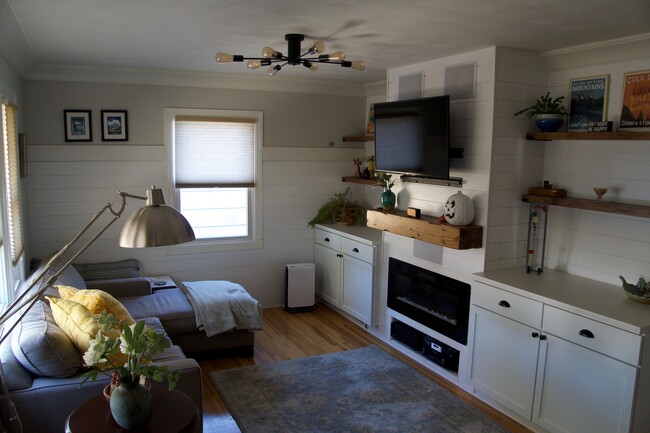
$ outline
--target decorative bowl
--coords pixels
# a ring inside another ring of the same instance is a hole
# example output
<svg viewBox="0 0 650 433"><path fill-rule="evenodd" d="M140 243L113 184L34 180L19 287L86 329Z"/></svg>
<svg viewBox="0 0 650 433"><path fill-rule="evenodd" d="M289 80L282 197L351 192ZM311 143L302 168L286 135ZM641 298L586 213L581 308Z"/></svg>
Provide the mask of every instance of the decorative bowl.
<svg viewBox="0 0 650 433"><path fill-rule="evenodd" d="M631 293L626 290L624 290L624 291L629 298L637 302L643 303L646 304L650 304L650 297L643 296L639 296Z"/></svg>

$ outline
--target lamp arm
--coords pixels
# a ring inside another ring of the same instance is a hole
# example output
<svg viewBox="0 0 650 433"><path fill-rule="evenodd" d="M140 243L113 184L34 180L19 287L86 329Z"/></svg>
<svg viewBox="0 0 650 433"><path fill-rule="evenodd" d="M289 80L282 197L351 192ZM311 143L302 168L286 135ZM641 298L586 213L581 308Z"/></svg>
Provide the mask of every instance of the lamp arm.
<svg viewBox="0 0 650 433"><path fill-rule="evenodd" d="M27 306L12 325L0 338L0 345L8 337L16 326L50 286L54 284L60 274L77 258L84 252L116 221L120 218L126 207L126 197L141 199L145 200L146 198L122 192L120 192L121 202L119 209L113 209L112 203L108 203L102 207L80 231L77 235L56 253L48 262L38 276L34 278L26 290L15 300L11 304L0 316L0 325L4 324L7 320L23 308ZM47 278L37 292L23 300L38 283L42 280L45 275L53 269L62 256L68 252L72 247L95 223L107 210L114 216L67 261L54 273Z"/></svg>

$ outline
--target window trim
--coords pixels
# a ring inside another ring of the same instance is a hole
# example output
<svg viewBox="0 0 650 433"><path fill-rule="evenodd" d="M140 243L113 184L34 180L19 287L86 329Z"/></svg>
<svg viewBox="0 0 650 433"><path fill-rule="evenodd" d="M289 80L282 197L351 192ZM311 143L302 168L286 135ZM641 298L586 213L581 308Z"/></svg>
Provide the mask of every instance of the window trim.
<svg viewBox="0 0 650 433"><path fill-rule="evenodd" d="M165 135L164 139L165 151L167 159L167 174L168 190L173 191L172 200L167 200L168 204L177 208L179 201L179 191L175 188L174 151L173 140L174 136L175 116L207 117L238 120L245 119L252 119L255 124L255 186L249 189L250 199L249 213L250 229L248 238L226 238L198 239L186 244L177 245L167 250L167 255L173 255L193 253L246 250L263 248L263 220L262 209L263 189L262 174L263 128L263 111L228 110L216 109L176 108L164 108L164 115Z"/></svg>

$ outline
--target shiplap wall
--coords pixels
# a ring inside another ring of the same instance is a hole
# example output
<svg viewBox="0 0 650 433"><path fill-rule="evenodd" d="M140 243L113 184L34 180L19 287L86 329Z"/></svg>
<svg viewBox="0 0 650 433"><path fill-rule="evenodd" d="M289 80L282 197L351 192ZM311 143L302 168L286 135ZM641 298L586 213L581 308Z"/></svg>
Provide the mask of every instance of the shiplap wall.
<svg viewBox="0 0 650 433"><path fill-rule="evenodd" d="M620 286L619 274L634 282L641 276L650 278L650 219L555 207L550 208L546 263L548 267ZM544 147L544 177L560 188L566 188L571 196L595 198L593 187L609 187L605 200L639 203L647 206L650 202L650 140L638 141L627 140L605 141L558 141L537 144ZM615 46L587 47L573 51L556 53L545 59L549 69L549 89L553 95L563 95L569 100L569 79L599 75L610 74L610 82L607 120L613 121L616 130L620 118L624 73L650 69L650 40Z"/></svg>
<svg viewBox="0 0 650 433"><path fill-rule="evenodd" d="M284 297L284 266L290 263L313 262L313 230L306 226L320 205L346 186L339 179L354 172L352 160L365 154L364 147L345 148L340 138L364 123L364 98L317 95L282 95L270 93L211 89L28 81L26 87L27 106L28 164L29 175L26 184L28 241L31 256L42 256L60 248L107 202L113 200L118 189L140 195L147 187L154 184L163 188L168 204L173 198L166 176L167 155L163 142L163 108L167 106L255 109L264 110L263 187L263 217L264 245L262 249L238 251L193 251L182 246L132 250L118 248L119 221L85 253L80 261L88 262L136 257L141 261L144 272L149 275L169 274L178 280L228 279L242 284L266 307L282 304ZM64 108L91 108L96 122L101 108L129 109L129 142L125 144L101 143L98 124L94 123L94 144L63 144L62 112ZM353 197L363 202L364 186L352 185ZM139 201L130 201L129 213L141 205ZM329 141L335 141L335 148L328 147ZM323 112L329 113L326 120L321 119ZM323 129L323 122L332 129Z"/></svg>
<svg viewBox="0 0 650 433"><path fill-rule="evenodd" d="M490 192L489 211L487 227L486 270L519 266L524 267L528 225L528 205L521 202L521 196L529 187L542 184L544 147L538 143L528 141L524 138L534 123L524 115L513 117L515 112L528 105L540 95L545 93L547 86L547 72L542 58L538 55L530 52L498 47L496 53L496 68L493 137L490 176Z"/></svg>
<svg viewBox="0 0 650 433"><path fill-rule="evenodd" d="M477 65L476 72L476 95L472 98L451 100L451 147L464 147L464 158L450 160L450 176L463 178L462 192L473 199L476 211L474 223L484 227L484 248L459 251L447 248L442 249L442 266L455 272L472 273L484 270L485 247L489 234L486 230L490 174L490 165L492 141L492 120L494 112L495 47L466 53L394 69L388 71L388 100L397 100L399 92L398 85L400 76L422 72L424 76L424 97L444 95L444 73L446 67L475 61ZM397 182L394 189L397 194L397 204L400 209L405 209L410 206L420 208L423 214L439 216L443 213L444 205L448 197L456 193L459 188Z"/></svg>

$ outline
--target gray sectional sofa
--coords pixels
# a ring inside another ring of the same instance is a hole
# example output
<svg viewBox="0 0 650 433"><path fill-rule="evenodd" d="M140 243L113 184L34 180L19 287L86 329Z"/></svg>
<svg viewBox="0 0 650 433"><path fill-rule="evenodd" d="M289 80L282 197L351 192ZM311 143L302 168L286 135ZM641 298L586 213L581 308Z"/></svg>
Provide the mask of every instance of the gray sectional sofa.
<svg viewBox="0 0 650 433"><path fill-rule="evenodd" d="M49 305L44 301L40 301L28 313L0 348L0 359L3 367L5 384L18 413L25 433L63 432L66 419L73 410L86 400L99 394L111 379L102 375L96 382L80 383L83 378L82 355L54 322ZM56 284L67 285L81 289L98 288L110 293L124 305L135 320L145 319L147 324L170 339L172 346L156 356L154 362L182 371L176 390L189 395L202 415L202 381L200 367L194 359L187 358L185 353L219 350L237 350L240 355L253 356L254 333L243 330L232 331L209 337L197 329L193 309L181 289L173 287L157 289L152 280L141 275L137 261L127 260L117 262L69 267L59 276ZM57 295L56 291L45 295Z"/></svg>

